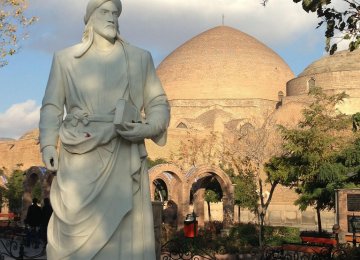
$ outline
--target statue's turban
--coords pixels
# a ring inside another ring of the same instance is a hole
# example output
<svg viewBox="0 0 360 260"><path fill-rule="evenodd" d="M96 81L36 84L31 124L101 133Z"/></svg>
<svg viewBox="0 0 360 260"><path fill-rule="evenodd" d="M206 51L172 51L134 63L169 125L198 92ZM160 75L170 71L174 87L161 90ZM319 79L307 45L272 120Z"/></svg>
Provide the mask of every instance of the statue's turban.
<svg viewBox="0 0 360 260"><path fill-rule="evenodd" d="M122 5L120 0L90 0L88 3L86 10L86 13L84 19L85 24L87 24L88 21L93 12L99 7L106 2L111 1L113 2L118 9L119 13L120 14L122 10Z"/></svg>

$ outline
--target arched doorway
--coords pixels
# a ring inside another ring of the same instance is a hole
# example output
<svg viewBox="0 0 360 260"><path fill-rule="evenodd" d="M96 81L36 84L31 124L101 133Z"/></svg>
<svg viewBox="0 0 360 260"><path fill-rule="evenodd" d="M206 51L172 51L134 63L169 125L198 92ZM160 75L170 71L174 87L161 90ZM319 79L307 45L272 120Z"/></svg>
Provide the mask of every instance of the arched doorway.
<svg viewBox="0 0 360 260"><path fill-rule="evenodd" d="M23 198L21 218L22 221L26 217L27 209L31 205L33 197L33 191L37 183L41 184L40 185L41 193L41 198L37 198L40 200L49 197L51 184L54 177L54 172L48 171L45 167L37 166L33 166L24 172L25 177L23 184L24 191Z"/></svg>
<svg viewBox="0 0 360 260"><path fill-rule="evenodd" d="M184 174L180 168L173 164L160 164L153 167L149 170L151 199L154 201L159 200L160 198L159 190L162 190L162 194L164 205L167 208L168 201L175 205L178 213L177 220L177 226L180 227L183 225L184 217L183 213L184 209L183 196L184 191L183 186L183 178ZM163 195L166 193L166 196Z"/></svg>
<svg viewBox="0 0 360 260"><path fill-rule="evenodd" d="M162 201L160 202L168 201L168 189L166 183L161 179L155 179L152 184L155 186L154 195L153 194L154 198L153 202L154 201Z"/></svg>
<svg viewBox="0 0 360 260"><path fill-rule="evenodd" d="M194 167L186 173L189 193L193 193L194 199L193 197L194 210L198 217L199 226L204 226L204 198L206 190L211 180L216 180L221 187L222 195L221 199L223 204L223 222L224 228L231 226L233 222L234 208L234 188L230 179L228 175L221 169L219 167L202 165L198 167ZM187 202L190 203L190 195Z"/></svg>
<svg viewBox="0 0 360 260"><path fill-rule="evenodd" d="M154 201L156 188L157 183L162 183L166 185L168 193L168 200L171 200L175 202L178 208L178 228L182 228L186 214L189 214L191 209L190 205L193 204L194 210L198 217L199 226L204 226L204 197L205 191L211 179L215 179L220 186L222 192L223 214L224 229L233 224L234 206L234 188L228 175L219 167L203 165L198 167L193 167L185 173L180 168L174 164L160 164L151 168L149 171L151 187L150 188L152 201Z"/></svg>

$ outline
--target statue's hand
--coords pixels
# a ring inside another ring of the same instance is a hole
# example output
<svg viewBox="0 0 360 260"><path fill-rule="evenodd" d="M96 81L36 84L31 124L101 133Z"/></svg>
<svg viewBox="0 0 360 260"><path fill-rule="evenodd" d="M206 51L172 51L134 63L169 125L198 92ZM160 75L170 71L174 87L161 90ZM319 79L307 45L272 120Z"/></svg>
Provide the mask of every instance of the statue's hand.
<svg viewBox="0 0 360 260"><path fill-rule="evenodd" d="M57 171L58 167L58 155L57 151L55 147L50 145L43 148L42 153L42 159L47 169L51 171Z"/></svg>
<svg viewBox="0 0 360 260"><path fill-rule="evenodd" d="M143 123L130 123L126 122L120 126L117 130L118 133L125 139L131 142L140 142L144 140L146 138L150 138L156 135L155 130L151 125Z"/></svg>

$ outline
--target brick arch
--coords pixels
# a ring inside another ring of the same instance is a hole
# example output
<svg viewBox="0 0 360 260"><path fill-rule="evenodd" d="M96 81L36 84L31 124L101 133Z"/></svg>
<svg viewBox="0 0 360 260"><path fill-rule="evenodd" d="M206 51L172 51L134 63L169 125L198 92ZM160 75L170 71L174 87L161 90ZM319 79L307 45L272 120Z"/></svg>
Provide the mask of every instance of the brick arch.
<svg viewBox="0 0 360 260"><path fill-rule="evenodd" d="M198 196L196 198L194 204L197 210L199 225L204 225L204 207L203 207L205 187L203 186L206 184L203 180L207 177L212 176L216 178L220 185L223 192L223 199L222 197L223 204L224 228L228 227L233 223L234 205L234 188L230 178L220 167L215 166L203 165L199 165L201 166L191 168L186 175L187 177L188 188L190 192L190 190L197 181L199 184L196 191Z"/></svg>
<svg viewBox="0 0 360 260"><path fill-rule="evenodd" d="M182 169L176 165L171 163L164 164L159 164L149 169L149 178L151 199L154 200L155 186L153 183L156 179L160 179L165 182L168 192L168 199L175 202L178 210L178 215L177 213L178 219L178 227L181 227L184 220L184 210L188 209L184 203L184 173ZM169 179L165 172L171 175L172 179Z"/></svg>
<svg viewBox="0 0 360 260"><path fill-rule="evenodd" d="M159 179L163 180L167 186L168 190L170 190L175 185L181 183L183 183L184 175L182 169L174 164L167 163L165 164L159 164L149 169L149 173L150 183L152 184L154 180ZM165 174L164 173L164 172L168 172L172 175L173 179L169 180ZM154 192L155 188L151 186L151 195L152 201L154 198Z"/></svg>
<svg viewBox="0 0 360 260"><path fill-rule="evenodd" d="M40 166L32 166L24 172L25 178L23 182L24 193L23 196L23 203L21 217L23 220L25 217L27 212L27 208L31 205L32 201L32 192L34 187L37 182L40 182L42 194L43 199L44 198L48 198L49 196L51 184L54 177L54 173L49 171L45 168Z"/></svg>

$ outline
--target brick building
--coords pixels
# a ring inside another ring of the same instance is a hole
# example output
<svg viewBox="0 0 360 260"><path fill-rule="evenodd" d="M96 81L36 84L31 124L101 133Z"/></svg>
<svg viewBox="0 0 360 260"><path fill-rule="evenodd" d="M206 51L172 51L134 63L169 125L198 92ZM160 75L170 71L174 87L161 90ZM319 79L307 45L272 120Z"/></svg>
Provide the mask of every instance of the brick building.
<svg viewBox="0 0 360 260"><path fill-rule="evenodd" d="M179 214L178 224L181 225L185 215L194 209L199 216L199 221L202 225L206 219L203 198L206 184L211 178L215 178L223 191L222 203L218 205L220 209L218 218L230 224L236 218L237 211L233 204L233 186L230 179L216 163L190 165L189 167L172 162L172 157L181 147L180 143L192 136L207 137L214 133L219 140L226 140L231 133L242 131L249 131L266 126L271 140L276 138L275 124L295 125L301 115L301 110L309 101L307 95L310 86L322 86L327 92L346 91L351 97L339 108L350 115L360 109L360 61L360 51L349 52L345 51L337 53L330 57L326 56L307 67L297 78L282 58L267 46L251 36L228 26L218 26L198 35L181 45L162 61L157 70L169 99L171 107L171 119L168 136L168 144L164 147L158 147L151 143L146 143L150 159L163 158L170 163L158 165L150 170L152 196L155 197L155 184L160 183L166 186L168 200L175 201ZM306 229L316 229L316 214L311 208L301 213L293 203L297 194L283 187L278 187L275 193L266 218L267 224L296 226ZM17 140L0 140L0 166L8 173L17 166L25 170L35 165L42 165L41 158L39 153L38 130L34 130ZM333 212L324 212L322 216L323 227L330 230L333 226L335 217ZM248 222L257 220L249 211L243 210L241 214L241 221ZM265 146L265 158L271 156L271 142Z"/></svg>

